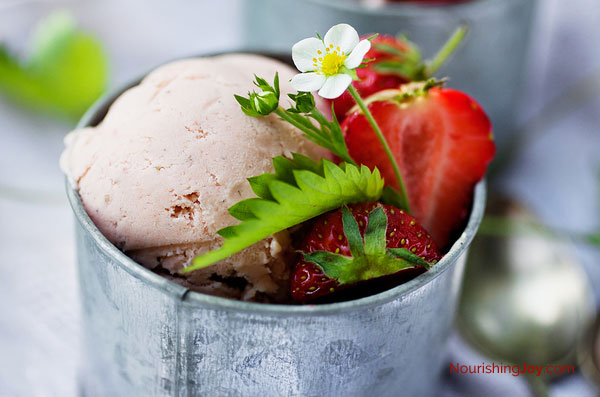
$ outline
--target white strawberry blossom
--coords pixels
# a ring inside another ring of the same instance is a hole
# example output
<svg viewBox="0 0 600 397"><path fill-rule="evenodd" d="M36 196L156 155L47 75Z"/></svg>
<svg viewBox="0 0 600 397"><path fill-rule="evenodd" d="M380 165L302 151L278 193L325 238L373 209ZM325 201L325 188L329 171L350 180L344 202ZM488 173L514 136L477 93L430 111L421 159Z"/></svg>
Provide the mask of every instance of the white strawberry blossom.
<svg viewBox="0 0 600 397"><path fill-rule="evenodd" d="M322 40L318 38L307 38L295 44L292 48L292 58L295 65L301 73L293 77L291 82L294 89L303 92L318 91L318 95L324 98L331 99L339 97L348 87L352 81L353 70L362 64L365 55L369 50L371 45L368 40L359 40L359 35L353 27L347 24L338 24L329 29Z"/></svg>

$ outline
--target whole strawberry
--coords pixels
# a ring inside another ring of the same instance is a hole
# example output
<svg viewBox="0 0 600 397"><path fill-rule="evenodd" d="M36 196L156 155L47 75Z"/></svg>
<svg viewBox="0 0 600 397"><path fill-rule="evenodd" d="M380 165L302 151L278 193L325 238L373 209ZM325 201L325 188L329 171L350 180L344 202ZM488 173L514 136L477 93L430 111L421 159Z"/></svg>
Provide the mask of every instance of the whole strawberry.
<svg viewBox="0 0 600 397"><path fill-rule="evenodd" d="M438 245L443 248L449 245L452 232L462 225L469 212L474 186L484 175L487 167L495 153L491 124L487 116L478 103L467 95L457 90L441 88L438 82L431 80L427 82L406 84L402 89L383 91L367 99L368 107L380 128L396 158L406 189L412 215L429 231ZM357 111L348 116L342 125L349 153L352 158L372 169L377 167L388 185L399 188L391 165L365 116Z"/></svg>
<svg viewBox="0 0 600 397"><path fill-rule="evenodd" d="M404 272L416 275L425 270L441 258L439 251L427 231L405 212L392 206L370 202L350 205L321 216L315 221L302 246L302 256L293 267L291 278L291 294L293 299L300 302L308 302L359 285L363 291L367 285Z"/></svg>

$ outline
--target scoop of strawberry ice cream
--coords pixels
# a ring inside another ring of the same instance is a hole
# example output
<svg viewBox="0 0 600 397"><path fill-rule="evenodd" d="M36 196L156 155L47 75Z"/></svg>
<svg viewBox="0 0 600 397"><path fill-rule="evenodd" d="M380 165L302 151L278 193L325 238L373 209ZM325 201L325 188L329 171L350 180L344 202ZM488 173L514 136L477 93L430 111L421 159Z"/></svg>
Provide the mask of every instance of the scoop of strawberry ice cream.
<svg viewBox="0 0 600 397"><path fill-rule="evenodd" d="M258 291L274 298L286 290L288 271L285 255L290 243L287 231L272 236L213 266L180 276L177 271L190 264L195 255L220 247L222 240L216 231L238 222L227 213L230 206L254 195L246 179L265 172L273 172L271 157L298 152L318 160L325 153L303 137L301 132L274 115L256 118L245 116L234 98L234 94L244 95L253 88L254 73L272 82L275 71L279 72L283 102L291 90L289 81L295 72L286 65L268 58L243 53L222 56L181 60L163 66L152 72L138 85L126 91L114 102L104 120L96 127L81 129L70 134L66 140L67 148L61 160L62 167L77 185L83 204L92 220L109 240L136 261L198 291L235 298L253 299Z"/></svg>

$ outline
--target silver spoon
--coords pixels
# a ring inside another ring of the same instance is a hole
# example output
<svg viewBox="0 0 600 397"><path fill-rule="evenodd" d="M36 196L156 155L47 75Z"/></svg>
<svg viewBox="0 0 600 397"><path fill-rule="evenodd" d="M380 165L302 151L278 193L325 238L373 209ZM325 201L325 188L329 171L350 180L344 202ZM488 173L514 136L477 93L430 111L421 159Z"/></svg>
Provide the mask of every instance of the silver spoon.
<svg viewBox="0 0 600 397"><path fill-rule="evenodd" d="M565 241L554 238L549 231L527 226L539 223L529 211L515 201L491 204L491 213L509 220L503 223L503 230L496 230L495 235L479 234L471 245L458 317L458 325L465 339L484 354L495 360L519 365L525 363L533 365L574 365L586 331L595 313L593 296L588 280L569 245ZM542 378L534 376L528 379L535 395L545 395L545 383L552 377L546 373Z"/></svg>

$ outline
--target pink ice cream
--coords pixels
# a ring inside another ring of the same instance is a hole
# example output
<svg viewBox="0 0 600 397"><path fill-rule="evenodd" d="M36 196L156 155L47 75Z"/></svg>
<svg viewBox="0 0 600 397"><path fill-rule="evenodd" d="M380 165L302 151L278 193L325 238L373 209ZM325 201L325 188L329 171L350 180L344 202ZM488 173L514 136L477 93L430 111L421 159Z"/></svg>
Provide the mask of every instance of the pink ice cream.
<svg viewBox="0 0 600 397"><path fill-rule="evenodd" d="M289 81L295 72L286 65L274 60L252 55L234 54L223 56L182 60L165 65L150 73L139 85L128 90L117 99L100 125L75 131L66 139L67 148L61 160L63 168L76 183L83 203L90 217L107 238L134 260L200 292L247 300L282 297L286 292L288 273L285 254L291 242L286 231L272 236L211 267L180 276L177 271L190 264L195 255L220 247L222 240L216 233L218 229L237 223L226 210L240 200L254 196L246 178L266 172L273 172L271 157L299 152L315 159L322 157L323 152L303 137L301 132L274 115L258 118L249 117L243 114L234 98L234 93L244 95L253 88L253 73L272 81L275 71L279 71L283 102L291 90Z"/></svg>

